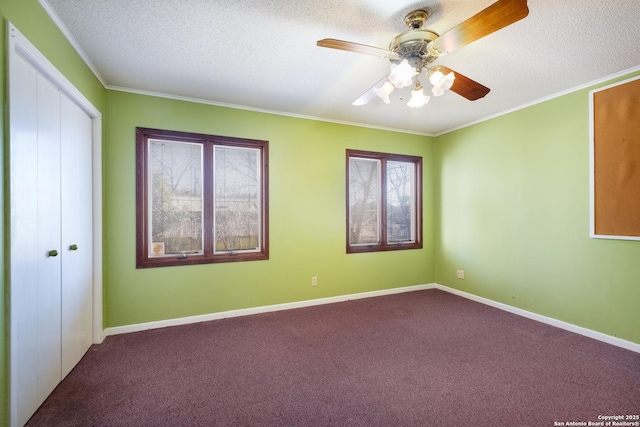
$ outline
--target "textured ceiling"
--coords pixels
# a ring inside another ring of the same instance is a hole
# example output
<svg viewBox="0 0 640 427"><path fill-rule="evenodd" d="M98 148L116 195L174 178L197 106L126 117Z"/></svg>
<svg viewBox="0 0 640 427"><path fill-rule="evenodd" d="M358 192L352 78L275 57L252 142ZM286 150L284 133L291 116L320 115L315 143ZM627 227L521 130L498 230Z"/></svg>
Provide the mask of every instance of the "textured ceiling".
<svg viewBox="0 0 640 427"><path fill-rule="evenodd" d="M397 98L387 105L377 99L364 106L354 106L350 103L389 73L389 61L377 57L317 47L316 40L333 38L386 48L393 37L407 29L403 22L405 14L417 8L427 10L431 15L423 27L441 34L492 4L495 0L395 0L296 0L40 0L107 88L148 92L291 115L434 135L508 111L626 70L640 67L640 0L528 0L529 15L520 21L438 59L435 64L445 65L492 89L484 99L471 102L451 92L431 100L425 107L413 109ZM411 89L406 88L393 94L408 96Z"/></svg>

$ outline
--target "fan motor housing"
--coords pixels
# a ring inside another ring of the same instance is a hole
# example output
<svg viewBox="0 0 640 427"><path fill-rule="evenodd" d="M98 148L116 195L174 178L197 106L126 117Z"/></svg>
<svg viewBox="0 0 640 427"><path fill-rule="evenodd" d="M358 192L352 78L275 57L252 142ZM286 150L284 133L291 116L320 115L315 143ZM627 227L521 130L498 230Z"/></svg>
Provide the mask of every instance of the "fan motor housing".
<svg viewBox="0 0 640 427"><path fill-rule="evenodd" d="M439 37L439 35L429 30L421 29L415 29L403 33L395 37L391 42L389 46L389 50L397 54L403 58L418 57L425 58L429 56L428 47L429 43Z"/></svg>

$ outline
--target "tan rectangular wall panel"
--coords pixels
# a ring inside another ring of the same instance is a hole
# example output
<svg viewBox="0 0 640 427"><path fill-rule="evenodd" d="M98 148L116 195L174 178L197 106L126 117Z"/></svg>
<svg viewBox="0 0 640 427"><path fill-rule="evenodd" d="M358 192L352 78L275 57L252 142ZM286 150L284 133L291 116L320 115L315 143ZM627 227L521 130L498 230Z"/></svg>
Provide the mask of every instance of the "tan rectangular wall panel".
<svg viewBox="0 0 640 427"><path fill-rule="evenodd" d="M640 237L640 78L593 93L593 183L594 235L617 236Z"/></svg>

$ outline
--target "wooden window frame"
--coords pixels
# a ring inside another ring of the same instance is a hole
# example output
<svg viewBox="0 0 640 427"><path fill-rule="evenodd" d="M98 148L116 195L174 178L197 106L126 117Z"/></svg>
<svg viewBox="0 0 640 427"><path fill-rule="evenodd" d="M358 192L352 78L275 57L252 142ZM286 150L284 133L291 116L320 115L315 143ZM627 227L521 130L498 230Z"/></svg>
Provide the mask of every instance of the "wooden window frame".
<svg viewBox="0 0 640 427"><path fill-rule="evenodd" d="M269 260L268 195L268 141L247 139L194 133L137 127L136 132L136 268L144 268L247 261ZM149 201L148 162L148 139L164 140L175 142L203 144L203 253L183 256L149 257ZM260 220L260 243L259 250L252 252L237 252L214 254L213 220L214 204L213 190L214 186L213 155L214 146L226 146L259 149L261 157L260 189L261 193Z"/></svg>
<svg viewBox="0 0 640 427"><path fill-rule="evenodd" d="M346 253L361 253L416 249L421 249L423 245L423 217L422 178L422 157L416 156L377 152L346 149ZM380 191L380 242L370 244L354 245L350 243L350 162L351 158L373 159L381 162L379 181ZM387 242L387 184L386 167L388 161L395 161L411 163L415 164L414 211L415 242L407 242L391 243Z"/></svg>

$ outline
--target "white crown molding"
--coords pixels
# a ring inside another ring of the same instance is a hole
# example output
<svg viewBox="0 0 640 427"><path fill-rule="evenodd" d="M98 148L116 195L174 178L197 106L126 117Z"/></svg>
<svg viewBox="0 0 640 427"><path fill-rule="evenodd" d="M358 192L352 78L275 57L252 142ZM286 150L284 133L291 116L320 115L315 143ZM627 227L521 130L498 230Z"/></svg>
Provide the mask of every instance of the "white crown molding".
<svg viewBox="0 0 640 427"><path fill-rule="evenodd" d="M41 6L53 21L54 23L63 34L85 63L104 87L106 87L106 82L97 68L92 62L89 57L80 46L59 17L51 7L46 0L37 0Z"/></svg>
<svg viewBox="0 0 640 427"><path fill-rule="evenodd" d="M618 78L640 71L640 65L639 65L589 82L539 99L489 116L452 128L447 129L432 136L436 137L477 124L505 115L545 102L552 100L556 98L595 86L600 85L608 81Z"/></svg>
<svg viewBox="0 0 640 427"><path fill-rule="evenodd" d="M123 87L104 85L107 89L144 95L164 98L223 107L264 113L339 124L409 134L431 137L436 137L502 116L539 104L582 90L595 86L600 85L608 81L640 71L640 66L636 66L602 78L595 80L586 83L513 108L452 128L450 128L436 134L413 132L401 129L384 127L352 122L333 120L318 117L261 109L239 105L222 103L203 99L185 97L149 91L145 91Z"/></svg>
<svg viewBox="0 0 640 427"><path fill-rule="evenodd" d="M311 116L280 111L263 109L235 104L224 103L205 99L195 98L169 94L158 92L148 91L111 85L106 85L105 88L110 90L129 93L195 103L235 109L296 118L338 124L363 128L367 128L400 133L432 137L433 135L425 133L414 132L402 129L385 127L346 121L333 120L315 116Z"/></svg>

